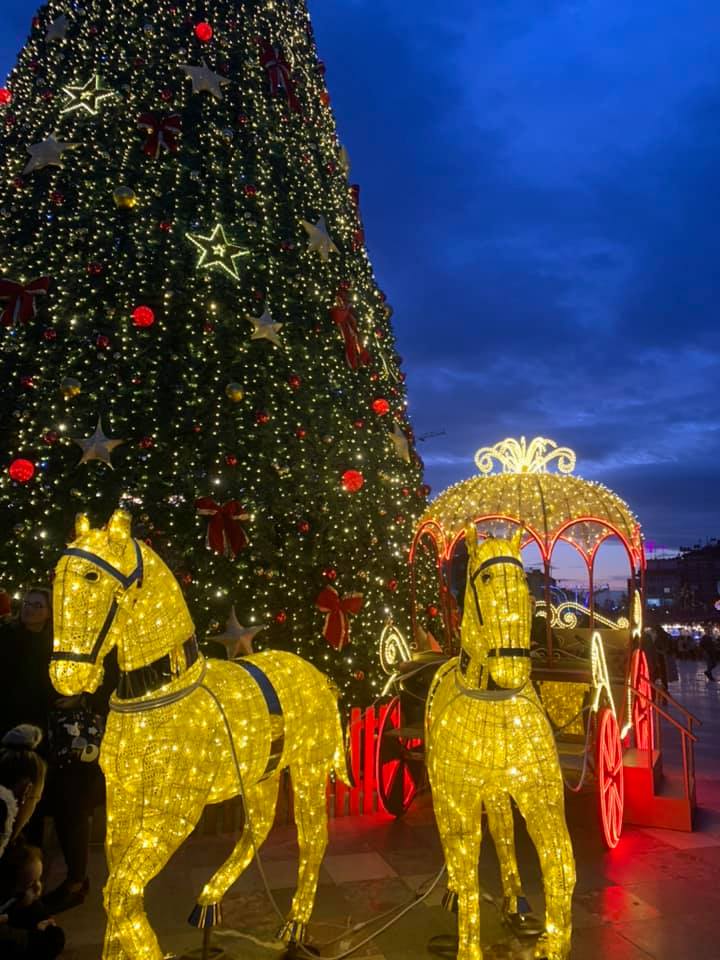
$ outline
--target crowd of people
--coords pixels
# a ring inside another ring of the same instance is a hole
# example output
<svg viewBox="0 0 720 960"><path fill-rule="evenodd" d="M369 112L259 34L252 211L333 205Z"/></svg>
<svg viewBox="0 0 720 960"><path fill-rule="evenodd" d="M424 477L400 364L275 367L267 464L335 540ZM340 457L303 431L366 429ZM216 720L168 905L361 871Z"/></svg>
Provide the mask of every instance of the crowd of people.
<svg viewBox="0 0 720 960"><path fill-rule="evenodd" d="M720 625L713 623L707 623L694 630L689 627L685 627L669 632L659 625L645 628L643 647L647 653L654 679L667 689L667 683L678 679L676 659L704 660L706 667L704 674L709 682L717 682L719 678L712 674L720 659Z"/></svg>
<svg viewBox="0 0 720 960"><path fill-rule="evenodd" d="M0 735L0 804L0 956L5 960L53 960L63 952L65 938L56 916L84 902L89 888L88 869L91 817L94 807L103 802L104 781L97 760L109 699L117 679L117 665L107 661L104 685L95 694L61 698L52 686L49 675L52 646L52 612L50 591L40 587L27 591L14 618L6 595L0 597ZM47 820L52 821L65 864L66 876L53 890L43 890L43 866Z"/></svg>

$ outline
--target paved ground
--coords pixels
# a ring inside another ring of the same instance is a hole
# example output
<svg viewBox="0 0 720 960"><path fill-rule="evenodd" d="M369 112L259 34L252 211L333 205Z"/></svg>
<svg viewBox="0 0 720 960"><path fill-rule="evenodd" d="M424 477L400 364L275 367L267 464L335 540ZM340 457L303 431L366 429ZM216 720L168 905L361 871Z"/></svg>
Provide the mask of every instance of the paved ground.
<svg viewBox="0 0 720 960"><path fill-rule="evenodd" d="M720 684L709 686L696 662L681 664L681 677L671 690L704 721L697 757L699 813L694 834L627 827L618 849L608 854L600 845L593 797L569 798L568 813L578 870L574 907L573 960L714 960L720 956L717 916L720 897ZM322 951L323 956L337 956L348 944L349 927L404 903L441 867L441 854L429 799L420 797L402 822L380 817L342 819L331 822L331 841L322 872L312 932L319 942L340 938ZM148 891L148 911L164 949L180 952L199 947L199 934L183 922L194 904L194 895L229 851L231 837L192 837ZM225 902L225 931L214 934L214 942L222 945L231 959L272 960L282 953L272 935L278 924L262 888L258 869L253 865L230 892ZM377 960L407 960L432 955L427 948L432 937L453 933L453 918L440 907L441 886L390 929L376 937L356 955ZM68 937L67 960L100 960L103 923L100 893L105 874L101 847L92 851L90 899L81 907L63 916ZM533 951L510 939L499 921L496 903L499 892L497 865L491 843L484 843L479 873L485 890L482 919L486 958L530 959ZM295 880L296 852L292 827L276 827L262 851L266 874L282 910L288 906ZM540 876L534 852L521 827L517 836L521 871L534 904L542 907ZM50 867L50 883L58 867Z"/></svg>

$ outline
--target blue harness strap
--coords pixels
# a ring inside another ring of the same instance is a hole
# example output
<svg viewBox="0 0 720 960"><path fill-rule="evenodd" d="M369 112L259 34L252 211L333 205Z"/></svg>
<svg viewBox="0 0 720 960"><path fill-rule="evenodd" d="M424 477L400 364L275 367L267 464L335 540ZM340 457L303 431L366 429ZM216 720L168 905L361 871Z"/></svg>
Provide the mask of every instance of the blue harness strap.
<svg viewBox="0 0 720 960"><path fill-rule="evenodd" d="M241 658L232 661L235 665L242 667L255 681L265 700L270 716L279 718L283 721L283 713L279 698L276 691L267 675L254 663ZM272 731L269 757L262 776L261 781L270 776L278 767L282 758L285 738L284 733L284 722L281 731L277 732L277 726L271 727Z"/></svg>

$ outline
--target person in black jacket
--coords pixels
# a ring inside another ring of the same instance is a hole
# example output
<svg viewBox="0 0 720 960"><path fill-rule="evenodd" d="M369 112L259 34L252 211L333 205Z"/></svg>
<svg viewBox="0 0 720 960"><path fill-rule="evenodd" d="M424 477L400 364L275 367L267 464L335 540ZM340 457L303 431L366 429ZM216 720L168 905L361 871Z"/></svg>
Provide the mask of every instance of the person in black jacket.
<svg viewBox="0 0 720 960"><path fill-rule="evenodd" d="M77 716L77 709L86 707L92 714L107 715L109 697L117 682L117 661L108 657L103 685L96 693L83 697L63 698L55 691L50 680L49 671L52 649L52 612L50 591L39 587L27 591L22 600L19 620L0 629L0 730L10 728L20 723L32 723L41 728L46 745L51 721L55 729L62 728L62 712ZM48 777L42 804L24 832L29 841L42 849L44 816L52 816L61 850L67 867L67 875L64 881L44 898L50 910L57 913L83 903L90 886L87 874L92 810L104 800L104 780L97 761L88 762L60 760L50 744L44 748L48 764Z"/></svg>

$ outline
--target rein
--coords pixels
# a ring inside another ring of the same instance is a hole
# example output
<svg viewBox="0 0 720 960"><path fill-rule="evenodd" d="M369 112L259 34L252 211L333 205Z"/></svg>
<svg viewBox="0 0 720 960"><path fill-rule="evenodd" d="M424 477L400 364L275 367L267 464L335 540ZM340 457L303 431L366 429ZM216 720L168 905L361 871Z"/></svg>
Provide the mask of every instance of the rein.
<svg viewBox="0 0 720 960"><path fill-rule="evenodd" d="M138 540L132 539L135 551L136 566L130 574L125 575L97 554L77 548L70 547L65 550L61 556L68 556L77 557L88 561L114 578L126 592L136 581L139 587L142 586L144 571L142 555ZM77 653L70 651L53 651L50 661L66 661L95 664L98 655L106 637L113 624L118 608L118 600L114 597L98 635L89 653Z"/></svg>

